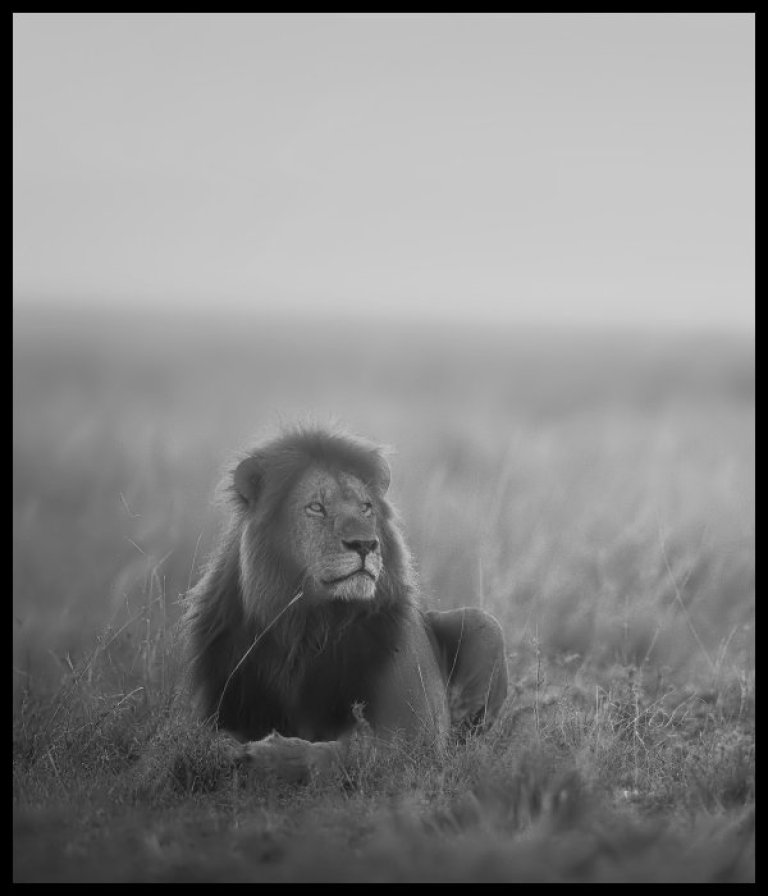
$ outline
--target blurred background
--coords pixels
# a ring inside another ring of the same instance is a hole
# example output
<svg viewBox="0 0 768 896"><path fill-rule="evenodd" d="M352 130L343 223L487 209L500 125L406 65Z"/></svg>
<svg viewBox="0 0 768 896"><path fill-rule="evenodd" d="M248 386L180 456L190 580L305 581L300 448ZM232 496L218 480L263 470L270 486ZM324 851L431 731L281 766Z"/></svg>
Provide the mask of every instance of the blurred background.
<svg viewBox="0 0 768 896"><path fill-rule="evenodd" d="M14 682L28 687L52 684L111 627L115 674L129 679L155 633L172 632L179 604L214 542L222 513L211 503L222 468L233 452L285 422L331 419L392 448L393 488L428 601L435 606L482 605L496 613L506 628L512 663L526 661L533 649L603 665L648 663L674 677L752 663L754 646L754 17L750 15L508 15L14 14Z"/></svg>

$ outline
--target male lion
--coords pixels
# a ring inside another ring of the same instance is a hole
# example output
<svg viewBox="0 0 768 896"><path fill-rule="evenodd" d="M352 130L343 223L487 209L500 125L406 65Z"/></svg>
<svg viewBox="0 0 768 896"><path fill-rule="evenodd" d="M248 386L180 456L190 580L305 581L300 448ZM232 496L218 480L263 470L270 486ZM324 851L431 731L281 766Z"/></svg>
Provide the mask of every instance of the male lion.
<svg viewBox="0 0 768 896"><path fill-rule="evenodd" d="M231 521L197 586L190 592L186 623L191 655L192 684L202 715L241 742L238 753L286 777L300 777L314 768L329 766L345 754L342 748L358 725L360 712L377 740L391 741L398 733L411 741L426 739L440 749L451 726L487 726L498 713L508 690L502 630L494 617L474 607L437 613L420 608L409 555L386 495L391 471L378 447L349 435L319 428L297 428L254 448L234 469L228 483L234 505Z"/></svg>

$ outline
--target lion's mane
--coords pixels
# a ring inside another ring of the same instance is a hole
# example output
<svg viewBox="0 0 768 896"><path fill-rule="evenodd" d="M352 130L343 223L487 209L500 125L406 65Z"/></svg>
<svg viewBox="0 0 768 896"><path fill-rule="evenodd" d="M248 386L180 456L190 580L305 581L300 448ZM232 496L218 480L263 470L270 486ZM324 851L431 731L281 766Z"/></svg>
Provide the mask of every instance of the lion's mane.
<svg viewBox="0 0 768 896"><path fill-rule="evenodd" d="M232 516L197 585L189 594L185 625L189 651L191 682L201 715L244 739L258 739L275 730L286 736L297 736L312 740L335 738L354 723L350 706L370 699L378 671L398 648L406 615L415 609L416 593L410 559L395 513L385 496L390 471L379 447L342 432L316 427L295 428L248 451L260 472L258 499L252 507L234 487L234 469L225 480ZM301 571L285 560L284 539L295 539L281 512L294 484L312 464L352 473L366 482L376 506L383 564L374 600L362 602L332 601L318 605L301 599Z"/></svg>

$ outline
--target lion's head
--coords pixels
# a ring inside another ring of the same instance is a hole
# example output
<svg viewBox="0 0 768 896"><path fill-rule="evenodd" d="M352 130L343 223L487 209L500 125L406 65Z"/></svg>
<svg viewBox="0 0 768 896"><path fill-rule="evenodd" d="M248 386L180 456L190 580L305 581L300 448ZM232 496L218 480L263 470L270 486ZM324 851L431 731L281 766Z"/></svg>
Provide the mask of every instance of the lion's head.
<svg viewBox="0 0 768 896"><path fill-rule="evenodd" d="M276 518L265 521L258 510L263 495L261 484L266 473L262 458L250 455L237 466L234 476L235 489L253 512L243 527L241 546L241 576L247 594L253 595L254 583L249 581L257 570L252 560L252 547L261 544L264 522L272 528L271 538L274 557L290 578L292 574L307 600L373 600L383 568L382 551L379 530L383 520L381 482L326 464L312 463L300 472L279 504Z"/></svg>
<svg viewBox="0 0 768 896"><path fill-rule="evenodd" d="M290 598L301 591L305 603L317 608L334 600L372 601L391 597L392 587L406 584L407 574L405 549L393 520L393 511L385 497L390 481L389 467L379 448L359 439L319 429L298 429L254 449L236 465L232 475L232 491L241 523L239 551L241 583L246 610L255 616L281 609L272 599Z"/></svg>

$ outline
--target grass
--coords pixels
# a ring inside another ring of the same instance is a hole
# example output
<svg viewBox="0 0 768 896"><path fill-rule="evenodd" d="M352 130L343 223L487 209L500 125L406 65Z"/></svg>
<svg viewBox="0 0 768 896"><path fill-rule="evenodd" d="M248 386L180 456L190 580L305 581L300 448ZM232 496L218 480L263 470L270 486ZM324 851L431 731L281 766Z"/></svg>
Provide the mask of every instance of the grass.
<svg viewBox="0 0 768 896"><path fill-rule="evenodd" d="M512 335L380 327L362 337L357 327L244 322L239 328L167 320L31 319L17 314L14 365L14 874L16 880L277 880L746 881L754 879L754 406L752 347L722 338L657 339L568 333ZM482 605L498 616L506 632L512 693L498 723L486 736L454 743L445 759L405 750L388 757L360 755L339 779L294 787L259 777L233 764L188 711L178 639L179 600L197 574L221 520L210 499L222 462L258 428L307 412L337 415L357 431L395 445L393 492L430 606Z"/></svg>

